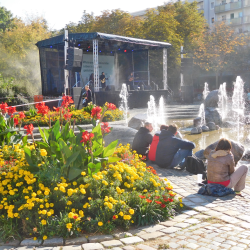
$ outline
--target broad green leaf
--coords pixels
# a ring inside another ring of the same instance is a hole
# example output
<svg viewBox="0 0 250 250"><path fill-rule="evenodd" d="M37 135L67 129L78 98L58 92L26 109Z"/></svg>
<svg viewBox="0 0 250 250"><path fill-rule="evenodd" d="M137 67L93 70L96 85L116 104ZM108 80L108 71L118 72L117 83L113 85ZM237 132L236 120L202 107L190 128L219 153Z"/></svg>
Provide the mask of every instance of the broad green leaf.
<svg viewBox="0 0 250 250"><path fill-rule="evenodd" d="M53 127L53 131L52 129L54 137L56 141L60 138L61 135L60 130L60 122L58 119L57 121Z"/></svg>
<svg viewBox="0 0 250 250"><path fill-rule="evenodd" d="M95 164L95 168L94 172L92 167L92 174L94 174L100 171L101 167L101 163L97 163Z"/></svg>
<svg viewBox="0 0 250 250"><path fill-rule="evenodd" d="M103 157L107 157L111 156L114 152L118 142L118 140L112 142L104 149L103 156Z"/></svg>
<svg viewBox="0 0 250 250"><path fill-rule="evenodd" d="M110 163L117 162L121 160L121 158L117 157L109 157L108 159L108 163Z"/></svg>
<svg viewBox="0 0 250 250"><path fill-rule="evenodd" d="M69 181L71 181L80 175L83 170L82 169L74 168L70 168L69 173L69 177L68 175Z"/></svg>
<svg viewBox="0 0 250 250"><path fill-rule="evenodd" d="M95 157L99 155L103 152L103 147L98 148L94 153L93 151L93 156Z"/></svg>
<svg viewBox="0 0 250 250"><path fill-rule="evenodd" d="M45 134L40 127L38 127L39 129L40 134L44 142L48 143L48 139Z"/></svg>
<svg viewBox="0 0 250 250"><path fill-rule="evenodd" d="M67 158L66 162L65 167L68 167L71 163L75 161L78 156L80 152L78 151L74 153L69 157Z"/></svg>

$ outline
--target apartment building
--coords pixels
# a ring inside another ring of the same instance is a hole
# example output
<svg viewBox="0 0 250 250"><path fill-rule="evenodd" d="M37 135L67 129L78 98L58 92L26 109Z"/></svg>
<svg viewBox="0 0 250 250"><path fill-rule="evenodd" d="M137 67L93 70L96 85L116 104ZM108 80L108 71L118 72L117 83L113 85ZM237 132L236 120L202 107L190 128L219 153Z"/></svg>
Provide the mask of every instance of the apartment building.
<svg viewBox="0 0 250 250"><path fill-rule="evenodd" d="M216 22L220 22L224 21L227 24L234 28L237 33L248 32L250 32L250 0L215 0L215 9L214 7L215 15L215 20Z"/></svg>

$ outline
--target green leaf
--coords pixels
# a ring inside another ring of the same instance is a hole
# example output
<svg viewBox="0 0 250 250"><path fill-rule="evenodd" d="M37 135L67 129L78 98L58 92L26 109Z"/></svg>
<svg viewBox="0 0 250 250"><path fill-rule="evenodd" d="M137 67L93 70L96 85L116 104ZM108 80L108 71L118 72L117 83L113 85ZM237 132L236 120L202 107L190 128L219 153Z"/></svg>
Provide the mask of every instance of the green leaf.
<svg viewBox="0 0 250 250"><path fill-rule="evenodd" d="M93 151L93 156L95 157L99 155L103 152L103 147L98 148L94 153Z"/></svg>
<svg viewBox="0 0 250 250"><path fill-rule="evenodd" d="M44 142L48 143L48 138L47 138L45 133L44 133L40 127L39 125L38 129L39 127L39 131L42 138Z"/></svg>
<svg viewBox="0 0 250 250"><path fill-rule="evenodd" d="M61 135L60 130L60 122L58 119L57 121L53 127L52 131L53 133L53 135L56 141L60 138Z"/></svg>
<svg viewBox="0 0 250 250"><path fill-rule="evenodd" d="M121 158L117 157L109 157L108 159L108 163L110 163L117 162L121 160Z"/></svg>
<svg viewBox="0 0 250 250"><path fill-rule="evenodd" d="M74 168L70 168L69 173L69 177L68 175L69 181L71 181L79 176L83 170L82 169Z"/></svg>
<svg viewBox="0 0 250 250"><path fill-rule="evenodd" d="M103 156L103 157L107 157L111 156L114 152L118 142L118 140L112 142L104 149Z"/></svg>
<svg viewBox="0 0 250 250"><path fill-rule="evenodd" d="M33 173L38 171L40 169L33 163L32 159L31 150L29 148L25 147L24 146L25 158L29 165L32 172Z"/></svg>
<svg viewBox="0 0 250 250"><path fill-rule="evenodd" d="M23 146L26 146L27 144L28 136L27 135L23 137L22 140Z"/></svg>
<svg viewBox="0 0 250 250"><path fill-rule="evenodd" d="M81 151L78 151L74 153L69 157L67 158L66 162L65 167L68 167L71 163L75 161L78 156L80 152Z"/></svg>
<svg viewBox="0 0 250 250"><path fill-rule="evenodd" d="M102 163L96 163L95 166L94 172L92 167L92 174L94 174L100 171L102 165L100 164Z"/></svg>

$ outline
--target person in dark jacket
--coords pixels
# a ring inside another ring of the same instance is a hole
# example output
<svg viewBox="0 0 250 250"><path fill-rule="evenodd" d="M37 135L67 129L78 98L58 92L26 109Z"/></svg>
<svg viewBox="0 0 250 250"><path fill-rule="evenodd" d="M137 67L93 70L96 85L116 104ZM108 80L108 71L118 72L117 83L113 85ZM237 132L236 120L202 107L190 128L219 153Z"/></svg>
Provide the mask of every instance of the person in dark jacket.
<svg viewBox="0 0 250 250"><path fill-rule="evenodd" d="M92 95L91 91L89 87L89 85L85 85L85 92L84 97L85 95L83 102L83 107L85 107L89 104L88 103L92 102Z"/></svg>
<svg viewBox="0 0 250 250"><path fill-rule="evenodd" d="M159 142L157 146L156 154L156 158L155 160L156 164L163 168L168 168L170 169L175 167L178 165L181 167L184 162L183 160L188 156L192 156L192 149L196 148L195 147L195 143L191 142L177 138L175 135L177 131L177 127L175 124L169 126L168 130L162 130L160 135L159 136Z"/></svg>
<svg viewBox="0 0 250 250"><path fill-rule="evenodd" d="M138 151L137 152L137 153L143 155L147 155L148 153L149 147L152 142L153 137L150 133L153 129L152 124L149 122L145 122L145 123L144 127L141 127L137 133L135 135L132 146L132 150Z"/></svg>

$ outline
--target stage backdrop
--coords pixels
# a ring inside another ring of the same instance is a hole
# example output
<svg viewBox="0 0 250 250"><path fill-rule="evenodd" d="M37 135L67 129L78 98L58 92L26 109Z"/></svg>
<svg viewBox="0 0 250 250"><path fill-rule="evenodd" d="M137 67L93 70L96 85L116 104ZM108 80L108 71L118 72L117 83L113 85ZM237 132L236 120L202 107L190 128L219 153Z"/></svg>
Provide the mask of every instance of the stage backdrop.
<svg viewBox="0 0 250 250"><path fill-rule="evenodd" d="M110 56L100 55L98 56L99 64L99 74L100 76L103 71L105 74L106 78L108 78L106 81L106 85L115 85L114 63L114 56ZM84 82L83 83L84 86L89 80L90 75L94 72L93 65L93 55L83 54L83 58L81 72L82 78Z"/></svg>

